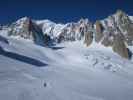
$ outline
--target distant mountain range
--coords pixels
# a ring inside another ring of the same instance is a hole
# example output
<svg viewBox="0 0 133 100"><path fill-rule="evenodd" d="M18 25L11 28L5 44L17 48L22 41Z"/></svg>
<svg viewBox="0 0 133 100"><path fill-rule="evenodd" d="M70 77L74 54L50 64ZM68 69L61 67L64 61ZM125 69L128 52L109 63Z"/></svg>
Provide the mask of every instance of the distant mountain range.
<svg viewBox="0 0 133 100"><path fill-rule="evenodd" d="M115 14L111 15L106 18L102 20L98 20L94 23L93 23L87 19L81 19L77 22L72 22L64 24L59 23L55 23L49 20L34 20L30 18L26 17L22 18L11 24L10 25L0 26L0 35L5 36L10 36L22 38L27 39L32 41L36 44L44 46L47 46L54 43L60 43L66 41L78 41L83 40L84 44L89 47L92 43L93 42L99 43L105 46L106 47L112 47L112 50L122 57L125 58L129 59L132 57L132 53L128 47L131 46L133 46L133 16L130 16L124 12L120 10L118 10Z"/></svg>

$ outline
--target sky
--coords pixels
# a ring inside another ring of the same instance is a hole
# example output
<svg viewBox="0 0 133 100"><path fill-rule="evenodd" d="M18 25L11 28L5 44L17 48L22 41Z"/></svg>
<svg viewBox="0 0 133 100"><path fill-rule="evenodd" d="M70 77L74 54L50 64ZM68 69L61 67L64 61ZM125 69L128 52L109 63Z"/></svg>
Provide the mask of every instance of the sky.
<svg viewBox="0 0 133 100"><path fill-rule="evenodd" d="M65 23L73 21L77 21L81 18L87 18L91 21L94 22L99 19L103 19L117 11L117 9L120 9L126 12L127 14L132 15L133 15L133 0L0 0L0 24L8 24L15 21L20 18L24 17L25 16L29 17L33 19L47 19L51 20L55 22Z"/></svg>

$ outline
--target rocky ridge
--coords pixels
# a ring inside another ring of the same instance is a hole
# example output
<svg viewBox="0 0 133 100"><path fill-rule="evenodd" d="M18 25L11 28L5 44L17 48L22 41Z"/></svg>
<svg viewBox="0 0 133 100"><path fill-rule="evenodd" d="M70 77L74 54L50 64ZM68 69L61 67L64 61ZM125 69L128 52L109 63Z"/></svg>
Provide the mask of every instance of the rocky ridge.
<svg viewBox="0 0 133 100"><path fill-rule="evenodd" d="M8 26L9 27L1 26L0 28L0 32L1 34L2 30L8 30L7 33L8 36L18 36L22 38L31 40L40 45L47 45L52 42L59 43L65 41L72 41L83 40L85 45L88 47L92 44L93 40L94 41L103 45L106 47L112 47L112 50L122 57L128 59L130 59L132 55L132 54L128 46L132 46L133 44L133 17L132 17L128 15L124 12L120 10L119 9L116 13L110 16L109 16L105 19L101 20L97 20L94 24L87 19L82 19L77 22L73 22L65 24L58 23L58 24L53 22L49 20L45 20L41 21L33 20L30 18L26 17L22 18Z"/></svg>

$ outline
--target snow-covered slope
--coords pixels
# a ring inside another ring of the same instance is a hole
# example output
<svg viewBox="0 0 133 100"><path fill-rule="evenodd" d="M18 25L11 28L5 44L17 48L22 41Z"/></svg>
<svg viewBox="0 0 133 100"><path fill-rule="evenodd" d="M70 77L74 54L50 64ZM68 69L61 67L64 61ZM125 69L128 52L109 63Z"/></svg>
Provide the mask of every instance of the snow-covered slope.
<svg viewBox="0 0 133 100"><path fill-rule="evenodd" d="M80 21L63 24L59 23L55 23L49 20L41 20L36 21L26 17L22 18L15 22L10 25L0 27L0 100L133 100L133 60L132 56L133 48L132 44L133 38L132 29L133 31L133 18L121 11L118 12L107 18L103 20L97 21L94 25L87 19L81 19ZM52 45L47 45L52 42ZM128 59L121 58L123 57Z"/></svg>
<svg viewBox="0 0 133 100"><path fill-rule="evenodd" d="M1 41L0 42L0 98L3 100L132 100L133 98L133 66L133 61L129 61L122 58L112 52L112 50L94 42L88 49L84 46L82 41L68 42L62 43L50 48L38 46L28 41L24 41L22 38L18 40L13 38L8 38L9 43Z"/></svg>
<svg viewBox="0 0 133 100"><path fill-rule="evenodd" d="M132 53L129 47L133 45L133 18L124 12L120 10L117 11L117 12L113 14L102 20L96 21L96 23L94 24L87 19L80 19L80 20L76 22L72 22L64 24L60 23L56 23L49 20L34 20L30 18L26 17L20 19L10 25L3 27L0 28L0 34L4 36L8 36L17 37L29 40L35 43L43 46L47 46L52 44L60 43L66 41L78 41L82 40L87 46L91 46L90 45L94 39L97 43L100 43L106 47L112 47L112 51L116 52L116 53L122 57L127 59L131 59L132 55Z"/></svg>

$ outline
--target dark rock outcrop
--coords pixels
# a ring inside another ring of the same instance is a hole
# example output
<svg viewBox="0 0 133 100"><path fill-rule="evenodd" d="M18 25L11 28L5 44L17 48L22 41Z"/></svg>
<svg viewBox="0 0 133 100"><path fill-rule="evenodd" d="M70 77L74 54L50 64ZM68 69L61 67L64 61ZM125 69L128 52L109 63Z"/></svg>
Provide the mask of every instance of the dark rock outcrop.
<svg viewBox="0 0 133 100"><path fill-rule="evenodd" d="M9 27L11 27L11 31L9 32L9 36L12 35L13 36L17 36L21 37L25 39L29 39L34 41L36 44L41 45L45 45L44 42L44 36L41 28L29 18L25 17L26 18L23 18L14 23Z"/></svg>
<svg viewBox="0 0 133 100"><path fill-rule="evenodd" d="M121 36L117 35L114 37L114 39L112 47L113 51L120 55L120 56L124 58L129 59L131 58L131 55L129 54L129 50L126 46L124 41L123 40Z"/></svg>
<svg viewBox="0 0 133 100"><path fill-rule="evenodd" d="M116 13L116 14L118 18L117 22L116 22L121 31L125 32L127 34L123 34L125 35L126 42L129 44L127 45L133 45L133 24L128 15L124 12L120 10L119 9Z"/></svg>
<svg viewBox="0 0 133 100"><path fill-rule="evenodd" d="M87 46L91 45L91 44L93 40L93 32L86 32L85 34L85 38L84 42Z"/></svg>
<svg viewBox="0 0 133 100"><path fill-rule="evenodd" d="M96 24L96 29L95 40L96 42L100 42L100 41L103 37L103 27L101 23L99 22L101 21L96 21L95 26Z"/></svg>

